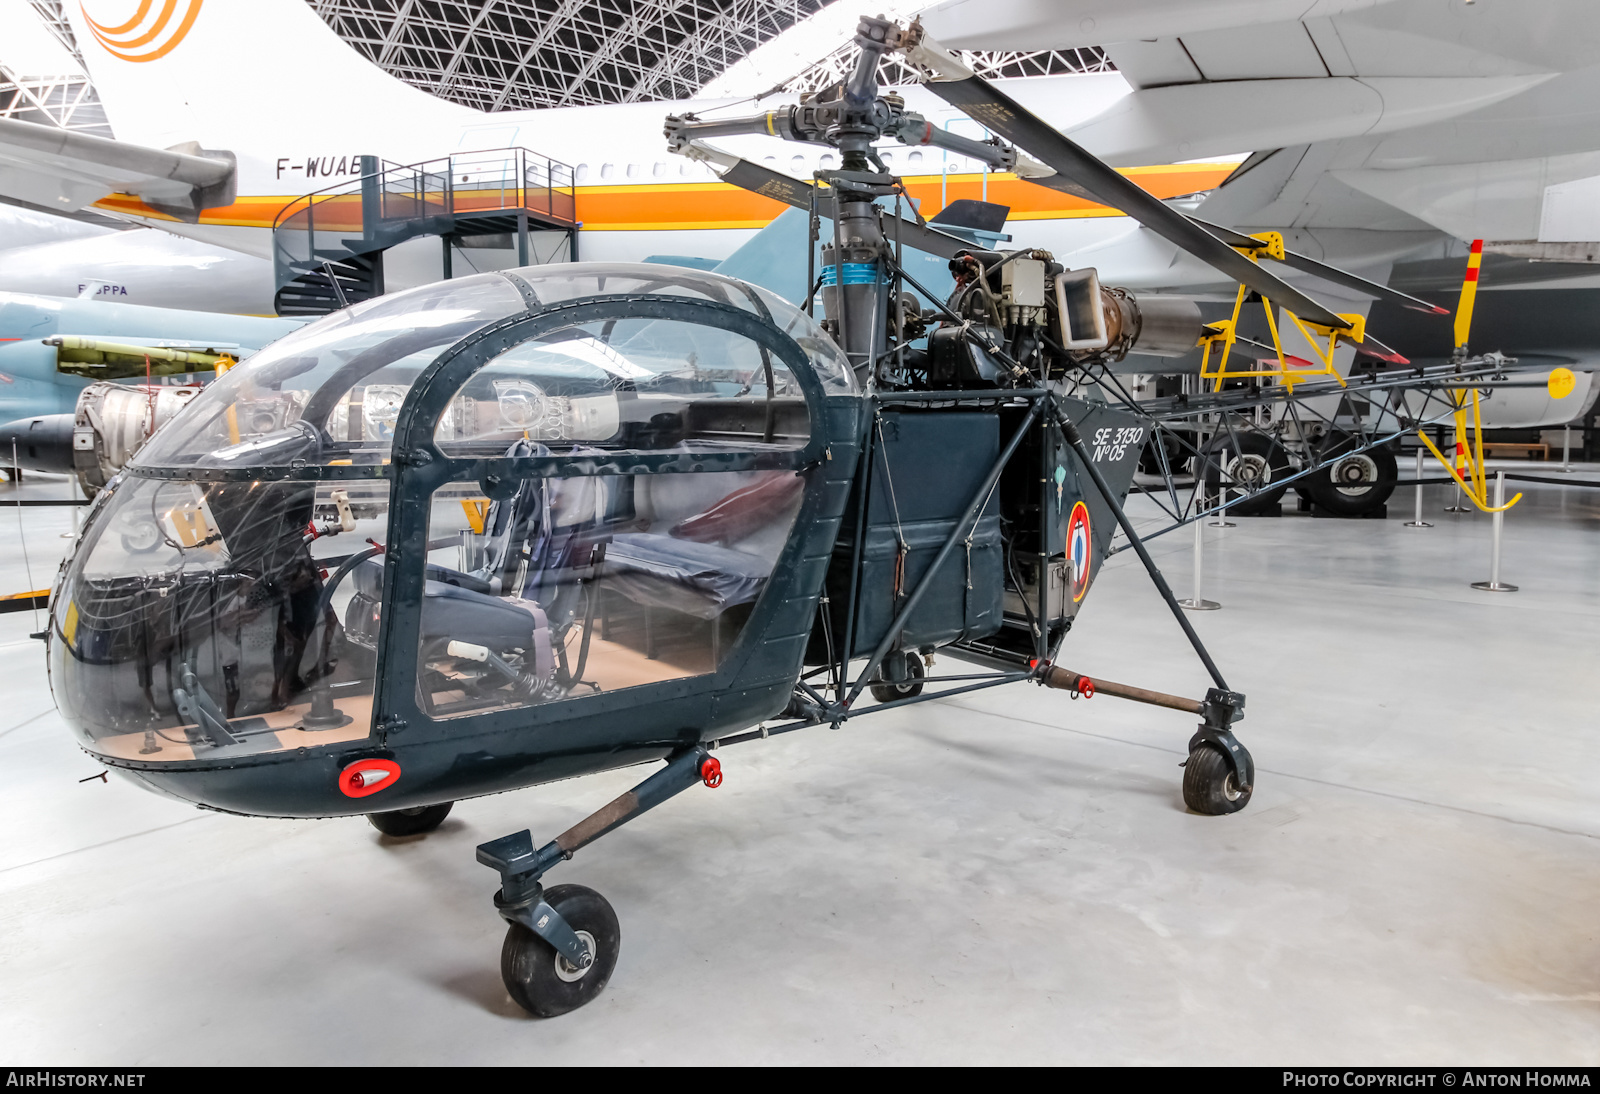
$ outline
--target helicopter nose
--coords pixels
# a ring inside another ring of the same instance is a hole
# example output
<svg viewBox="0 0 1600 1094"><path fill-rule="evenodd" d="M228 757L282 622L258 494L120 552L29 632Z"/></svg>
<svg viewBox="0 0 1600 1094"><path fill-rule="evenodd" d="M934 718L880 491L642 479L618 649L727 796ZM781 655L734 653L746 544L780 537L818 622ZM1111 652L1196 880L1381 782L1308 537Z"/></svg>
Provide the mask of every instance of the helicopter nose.
<svg viewBox="0 0 1600 1094"><path fill-rule="evenodd" d="M400 767L392 761L383 759L367 759L358 761L346 767L340 775L339 784L341 791L347 796L354 798L369 796L393 784L400 777Z"/></svg>

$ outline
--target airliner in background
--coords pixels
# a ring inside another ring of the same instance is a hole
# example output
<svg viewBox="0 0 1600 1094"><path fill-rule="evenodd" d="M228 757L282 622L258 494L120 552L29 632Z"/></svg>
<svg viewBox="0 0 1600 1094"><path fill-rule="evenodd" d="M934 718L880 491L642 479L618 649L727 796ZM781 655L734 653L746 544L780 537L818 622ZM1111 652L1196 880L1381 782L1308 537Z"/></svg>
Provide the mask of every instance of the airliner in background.
<svg viewBox="0 0 1600 1094"><path fill-rule="evenodd" d="M1545 209L1548 189L1586 186L1600 171L1600 72L1591 65L1600 12L1582 0L1550 0L1526 18L1504 4L1445 5L1435 0L1261 0L1206 6L1168 0L954 0L928 12L929 31L957 46L1036 48L1105 43L1120 72L1004 81L1005 90L1164 199L1190 198L1203 218L1235 227L1285 230L1292 247L1381 281L1404 275L1407 289L1450 303L1466 239L1481 235L1546 260L1565 256ZM111 141L0 119L0 194L53 210L92 209L242 256L262 277L261 297L226 310L270 311L272 225L287 202L312 191L357 180L365 156L400 165L484 149L520 146L572 169L581 258L631 260L673 255L709 263L731 256L783 210L777 202L722 184L707 166L669 156L660 132L665 114L751 108L724 100L564 108L489 114L446 102L394 79L351 49L300 0L85 0L64 6L117 139ZM1217 275L1112 211L930 148L891 148L886 157L928 216L955 198L981 198L1010 208L1008 233L1128 287L1198 293L1225 290ZM1480 348L1548 352L1582 367L1600 364L1600 330L1575 329L1570 307L1554 323L1512 324L1517 341L1499 342L1492 276L1480 301ZM25 263L0 259L0 288L32 288L6 280L49 270L52 255L131 252L118 277L56 276L60 291L98 279L133 302L167 303L135 295L143 231L92 244L79 240L35 245ZM1522 263L1503 310L1515 320L1551 291L1591 293L1589 268ZM740 136L720 142L730 151L800 178L828 165L829 153ZM984 131L918 87L902 93L931 125L980 138ZM389 289L438 277L437 244L413 266L384 257ZM228 278L194 278L191 267L170 282L191 308ZM453 262L454 273L511 265L510 256L466 249ZM1411 339L1424 347L1448 335L1446 325ZM1528 409L1527 417L1571 416L1566 407Z"/></svg>
<svg viewBox="0 0 1600 1094"><path fill-rule="evenodd" d="M521 146L570 170L582 231L579 250L585 259L637 260L653 253L724 259L782 211L782 204L721 183L711 169L668 154L661 127L667 113L711 113L732 103L719 100L558 108L490 114L441 100L391 77L348 47L302 0L171 0L163 4L86 0L65 7L118 141L71 138L48 155L33 153L35 194L20 193L17 183L29 157L14 126L0 126L0 156L12 161L5 192L46 208L94 208L189 238L270 259L271 229L282 208L297 196L359 178L363 157L404 165L464 152ZM1010 205L1016 220L1111 218L1113 211L1049 191L932 148L889 150L889 162L929 210L963 196ZM1105 73L1005 81L1008 92L1060 123L1088 119L1129 90L1120 75ZM1136 168L1129 173L1158 196L1171 197L1212 188L1228 175L1235 162ZM830 164L830 150L801 151L748 137L730 141L731 150L800 177ZM908 104L936 125L981 138L984 131L920 88L907 88ZM773 98L762 104L780 109L794 99ZM473 254L463 254L464 269L474 269Z"/></svg>

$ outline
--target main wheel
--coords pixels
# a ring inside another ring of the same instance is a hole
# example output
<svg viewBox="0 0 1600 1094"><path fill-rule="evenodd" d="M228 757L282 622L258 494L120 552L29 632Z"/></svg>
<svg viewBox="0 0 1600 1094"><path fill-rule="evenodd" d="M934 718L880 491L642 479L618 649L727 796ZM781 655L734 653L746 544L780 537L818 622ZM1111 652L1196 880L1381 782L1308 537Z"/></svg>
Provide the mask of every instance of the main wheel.
<svg viewBox="0 0 1600 1094"><path fill-rule="evenodd" d="M1192 751L1184 767L1183 795L1186 806L1192 811L1207 815L1225 815L1243 810L1249 801L1254 788L1240 790L1232 770L1221 751L1209 744L1202 743Z"/></svg>
<svg viewBox="0 0 1600 1094"><path fill-rule="evenodd" d="M604 989L615 967L620 948L620 926L611 905L597 892L579 885L562 885L545 890L544 900L561 915L595 955L593 963L585 969L574 966L550 944L521 923L511 924L502 947L501 968L503 981L514 1002L535 1016L547 1018L566 1013L592 1001Z"/></svg>
<svg viewBox="0 0 1600 1094"><path fill-rule="evenodd" d="M430 832L438 828L451 812L453 802L446 802L437 805L411 808L388 812L369 814L368 819L372 826L385 835L393 837L404 837Z"/></svg>
<svg viewBox="0 0 1600 1094"><path fill-rule="evenodd" d="M1394 491L1398 474L1397 460L1393 452L1382 447L1360 450L1360 440L1347 434L1336 433L1329 436L1319 451L1319 461L1333 459L1331 465L1307 477L1308 489L1313 502L1329 512L1342 516L1358 517L1375 510L1385 502Z"/></svg>
<svg viewBox="0 0 1600 1094"><path fill-rule="evenodd" d="M882 703L918 696L922 691L925 672L920 659L914 651L896 651L889 654L877 672L877 679L883 682L871 684L870 688L873 697ZM898 657L901 671L897 674L891 667L891 661Z"/></svg>
<svg viewBox="0 0 1600 1094"><path fill-rule="evenodd" d="M1228 510L1238 515L1256 515L1267 511L1280 502L1287 488L1282 481L1291 474L1291 466L1287 452L1277 440L1260 432L1235 431L1214 436L1202 452L1201 471L1208 495L1215 499L1226 486L1229 493Z"/></svg>

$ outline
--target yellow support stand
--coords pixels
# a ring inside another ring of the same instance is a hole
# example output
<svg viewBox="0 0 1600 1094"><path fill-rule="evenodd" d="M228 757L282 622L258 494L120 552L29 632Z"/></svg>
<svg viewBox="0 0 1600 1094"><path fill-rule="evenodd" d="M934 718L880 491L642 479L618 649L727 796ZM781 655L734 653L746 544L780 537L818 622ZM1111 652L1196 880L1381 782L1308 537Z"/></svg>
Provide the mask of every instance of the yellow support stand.
<svg viewBox="0 0 1600 1094"><path fill-rule="evenodd" d="M1237 339L1237 329L1249 292L1246 286L1240 285L1230 319L1208 325L1199 345L1202 349L1201 378L1214 382L1214 390L1222 391L1227 380L1249 378L1270 378L1289 386L1317 377L1332 376L1343 387L1345 382L1335 369L1333 359L1340 342L1357 343L1364 341L1365 317L1357 314L1339 314L1351 325L1347 328L1336 328L1305 321L1288 311L1283 312L1304 338L1322 367L1291 370L1288 356L1283 349L1281 337L1272 302L1264 297L1260 297L1277 357L1273 368L1229 368L1230 356ZM1235 248L1253 261L1258 261L1261 254L1282 260L1285 255L1283 236L1276 231L1253 235L1267 245L1263 249ZM1212 351L1220 346L1220 353L1214 370L1212 366Z"/></svg>
<svg viewBox="0 0 1600 1094"><path fill-rule="evenodd" d="M1511 508L1524 496L1520 491L1508 502L1498 507L1488 506L1485 492L1481 494L1477 484L1480 472L1474 475L1474 482L1469 484L1459 472L1454 468L1423 431L1419 430L1418 435L1421 440L1451 475L1477 508L1486 513L1500 512Z"/></svg>

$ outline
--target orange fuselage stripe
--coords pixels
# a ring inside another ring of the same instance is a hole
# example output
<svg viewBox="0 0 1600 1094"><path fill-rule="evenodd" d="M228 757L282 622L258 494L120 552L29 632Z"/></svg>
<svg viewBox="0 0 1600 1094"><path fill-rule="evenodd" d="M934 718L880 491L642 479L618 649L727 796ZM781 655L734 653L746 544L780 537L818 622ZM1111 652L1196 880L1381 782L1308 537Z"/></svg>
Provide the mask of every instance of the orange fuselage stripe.
<svg viewBox="0 0 1600 1094"><path fill-rule="evenodd" d="M594 231L746 229L764 228L786 207L779 202L723 182L578 186L576 190L576 215L583 228ZM1010 207L1012 221L1117 216L1120 211L1040 186L1007 173L975 174L906 177L907 191L919 201L924 216L931 217L947 203L962 199L985 200ZM1165 199L1216 188L1236 164L1200 164L1130 168L1121 172L1157 198ZM241 197L229 206L203 211L200 224L271 228L282 211L296 200L279 196ZM316 206L317 228L338 231L361 231L359 193L328 198ZM155 211L132 195L114 194L96 203L101 209L156 219L175 219ZM487 191L481 196L457 192L457 207L500 208L499 191Z"/></svg>

